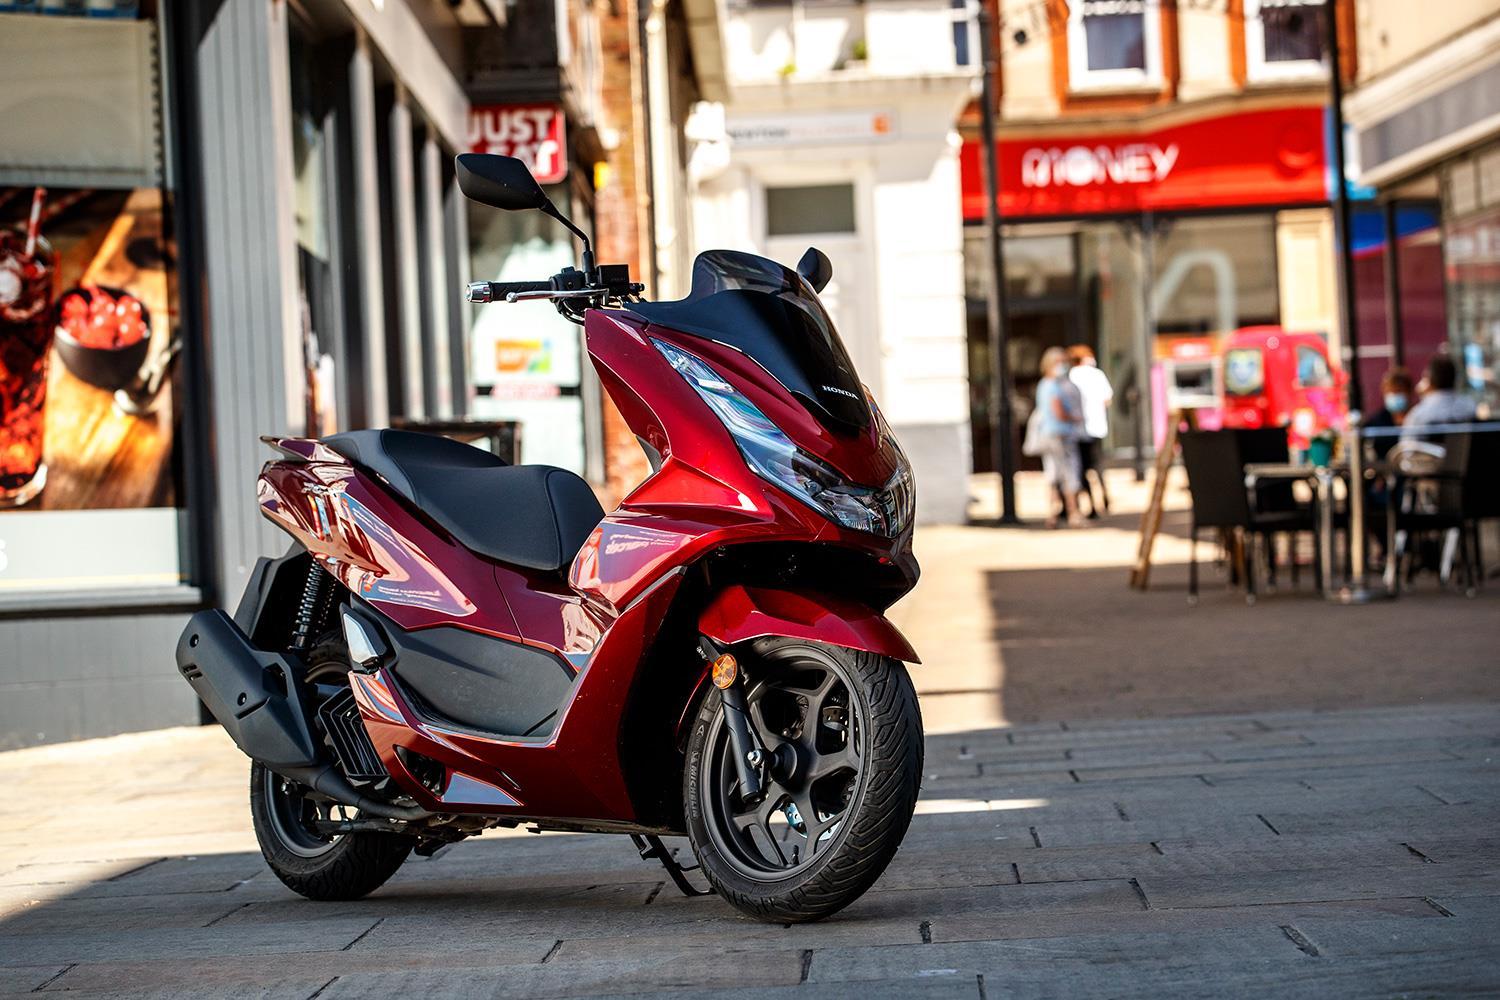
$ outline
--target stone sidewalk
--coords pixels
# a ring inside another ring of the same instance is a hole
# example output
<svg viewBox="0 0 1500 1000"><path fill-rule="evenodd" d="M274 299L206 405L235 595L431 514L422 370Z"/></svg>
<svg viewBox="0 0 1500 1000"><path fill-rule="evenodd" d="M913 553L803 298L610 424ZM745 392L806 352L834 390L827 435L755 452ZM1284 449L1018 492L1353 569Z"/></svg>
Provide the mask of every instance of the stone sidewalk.
<svg viewBox="0 0 1500 1000"><path fill-rule="evenodd" d="M901 853L883 879L859 903L824 923L787 928L750 922L714 898L685 899L621 837L493 832L429 861L412 859L382 891L354 904L314 904L289 893L266 870L249 829L246 763L218 728L173 730L0 754L0 995L352 997L467 996L964 997L1370 996L1500 995L1500 584L1469 601L1425 582L1400 601L1360 608L1327 606L1306 588L1271 595L1254 606L1210 581L1198 608L1186 607L1182 491L1174 490L1151 592L1124 587L1143 487L1116 477L1116 514L1087 530L927 528L917 536L924 581L892 614L927 660L914 670L929 738L922 801ZM1023 481L1023 512L1036 515L1044 495Z"/></svg>
<svg viewBox="0 0 1500 1000"><path fill-rule="evenodd" d="M1315 712L1273 712L1143 721L1032 724L930 737L923 800L902 852L873 892L836 918L814 926L764 926L739 917L716 898L684 899L620 837L510 833L463 843L435 861L411 860L383 891L355 904L316 904L290 894L265 869L247 827L244 764L219 730L178 730L0 755L6 809L0 822L0 994L195 997L597 996L672 992L674 996L775 997L784 995L886 997L1420 996L1500 993L1500 706L1480 704Z"/></svg>

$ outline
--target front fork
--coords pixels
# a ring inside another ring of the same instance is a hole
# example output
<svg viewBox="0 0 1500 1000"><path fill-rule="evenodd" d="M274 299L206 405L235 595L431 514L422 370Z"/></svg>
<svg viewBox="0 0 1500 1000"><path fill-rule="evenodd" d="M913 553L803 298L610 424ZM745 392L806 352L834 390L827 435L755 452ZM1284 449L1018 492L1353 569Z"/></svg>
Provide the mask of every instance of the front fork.
<svg viewBox="0 0 1500 1000"><path fill-rule="evenodd" d="M743 671L739 669L732 654L727 653L707 636L700 636L699 651L709 663L716 665L713 683L720 693L742 800L749 802L757 801L763 792L762 767L766 760L766 752L754 735L749 723L745 695ZM728 659L731 675L726 683L721 684L718 666Z"/></svg>

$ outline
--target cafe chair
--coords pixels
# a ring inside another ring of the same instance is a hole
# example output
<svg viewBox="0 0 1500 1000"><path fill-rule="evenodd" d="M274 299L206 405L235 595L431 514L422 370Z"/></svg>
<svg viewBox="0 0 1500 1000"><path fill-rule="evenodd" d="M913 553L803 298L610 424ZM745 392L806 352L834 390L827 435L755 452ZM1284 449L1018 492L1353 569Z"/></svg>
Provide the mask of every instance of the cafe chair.
<svg viewBox="0 0 1500 1000"><path fill-rule="evenodd" d="M1440 583L1446 586L1453 582L1455 563L1462 572L1463 593L1473 597L1485 578L1480 528L1483 520L1500 518L1500 423L1492 430L1433 435L1434 440L1403 439L1393 447L1388 458L1395 480L1388 516L1394 519L1394 543L1386 574L1386 585L1393 590L1414 578L1419 566L1413 555L1420 555L1422 538L1441 546L1436 569Z"/></svg>
<svg viewBox="0 0 1500 1000"><path fill-rule="evenodd" d="M1288 484L1257 484L1256 490L1245 486L1245 451L1249 450L1258 459L1271 459L1269 438L1250 438L1248 446L1237 430L1202 431L1192 430L1181 433L1182 461L1187 474L1192 504L1190 543L1189 604L1198 603L1197 541L1201 529L1217 528L1241 540L1247 604L1256 602L1256 565L1261 542L1265 545L1269 573L1274 574L1274 538L1278 534L1316 533L1317 523L1311 508L1297 502ZM1321 586L1322 567L1315 556L1315 572ZM1271 429L1280 438L1285 449L1285 430Z"/></svg>
<svg viewBox="0 0 1500 1000"><path fill-rule="evenodd" d="M1486 578L1486 567L1483 556L1480 527L1484 521L1500 520L1500 422L1490 422L1471 434L1468 462L1465 472L1463 496L1464 516L1469 532L1473 562L1480 587Z"/></svg>
<svg viewBox="0 0 1500 1000"><path fill-rule="evenodd" d="M1262 479L1252 485L1250 498L1253 512L1261 519L1268 520L1274 515L1294 515L1284 519L1300 527L1287 531L1289 563L1293 586L1298 585L1300 568L1296 530L1312 532L1315 527L1315 508L1308 502L1297 499L1293 482L1283 479ZM1286 429L1279 427L1259 428L1240 428L1233 431L1238 447L1242 467L1254 464L1289 464L1292 459ZM1269 537L1266 551L1269 586L1275 588L1278 565L1276 539L1274 534ZM1322 587L1322 570L1315 562L1316 586ZM1344 512L1335 511L1335 520L1343 524Z"/></svg>

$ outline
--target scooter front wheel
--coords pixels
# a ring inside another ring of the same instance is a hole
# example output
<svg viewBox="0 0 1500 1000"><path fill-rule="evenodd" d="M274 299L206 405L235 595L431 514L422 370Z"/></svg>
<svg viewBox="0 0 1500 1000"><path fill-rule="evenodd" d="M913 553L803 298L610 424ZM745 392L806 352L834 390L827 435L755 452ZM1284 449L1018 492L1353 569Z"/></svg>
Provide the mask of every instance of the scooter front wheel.
<svg viewBox="0 0 1500 1000"><path fill-rule="evenodd" d="M745 695L752 734L763 749L760 792L748 797L739 783L721 698L712 691L699 708L689 740L684 778L684 799L689 839L706 876L722 897L747 914L773 923L822 919L855 901L875 882L893 858L910 823L919 790L923 756L923 732L915 692L903 664L888 657L798 640L759 639L741 661L745 675Z"/></svg>

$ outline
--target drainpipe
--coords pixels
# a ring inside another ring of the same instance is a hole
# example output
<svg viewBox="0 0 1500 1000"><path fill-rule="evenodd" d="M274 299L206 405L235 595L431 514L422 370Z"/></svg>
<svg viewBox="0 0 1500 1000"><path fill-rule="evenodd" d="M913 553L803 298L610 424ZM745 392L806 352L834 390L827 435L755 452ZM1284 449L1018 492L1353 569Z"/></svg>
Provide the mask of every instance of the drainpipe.
<svg viewBox="0 0 1500 1000"><path fill-rule="evenodd" d="M652 36L661 34L663 0L637 0L641 117L639 144L643 152L641 176L637 180L638 196L642 197L641 230L639 236L647 269L644 279L652 296L659 295L658 283L659 267L655 234L656 226L654 112L652 68L653 57Z"/></svg>

